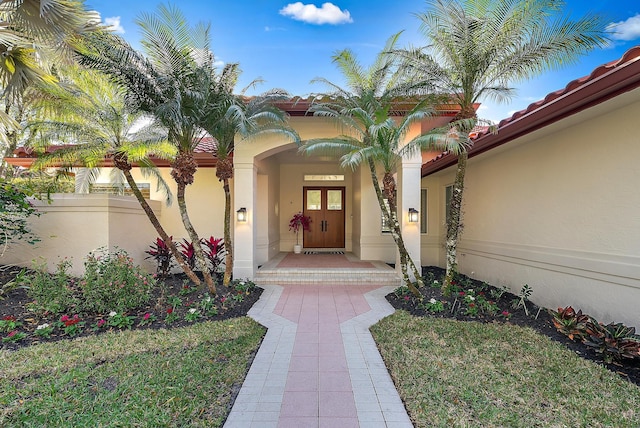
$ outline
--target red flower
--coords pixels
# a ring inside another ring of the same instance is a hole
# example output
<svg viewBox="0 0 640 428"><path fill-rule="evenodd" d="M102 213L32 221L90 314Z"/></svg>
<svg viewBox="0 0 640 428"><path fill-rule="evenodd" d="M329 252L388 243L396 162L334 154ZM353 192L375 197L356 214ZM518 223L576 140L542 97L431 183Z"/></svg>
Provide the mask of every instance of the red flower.
<svg viewBox="0 0 640 428"><path fill-rule="evenodd" d="M68 327L76 324L80 322L80 319L77 314L71 318L67 317L67 319L63 321L65 326Z"/></svg>
<svg viewBox="0 0 640 428"><path fill-rule="evenodd" d="M222 302L220 303L223 303L227 300L226 297L221 297L220 301Z"/></svg>
<svg viewBox="0 0 640 428"><path fill-rule="evenodd" d="M474 303L470 303L469 306L469 308L472 308L476 306Z"/></svg>
<svg viewBox="0 0 640 428"><path fill-rule="evenodd" d="M404 300L406 301L410 300L410 296L406 295L408 296L404 296Z"/></svg>
<svg viewBox="0 0 640 428"><path fill-rule="evenodd" d="M69 319L68 315L64 315L60 318L60 322L65 322L69 320L70 318Z"/></svg>
<svg viewBox="0 0 640 428"><path fill-rule="evenodd" d="M97 325L100 329L105 323L106 325L106 321L103 319L101 319L97 322Z"/></svg>
<svg viewBox="0 0 640 428"><path fill-rule="evenodd" d="M9 332L7 336L9 338L10 338L16 335L17 334L17 330L16 330Z"/></svg>
<svg viewBox="0 0 640 428"><path fill-rule="evenodd" d="M143 317L144 320L148 320L150 318L151 314L149 313L145 313Z"/></svg>
<svg viewBox="0 0 640 428"><path fill-rule="evenodd" d="M3 320L10 321L16 321L16 317L11 315L9 315L4 317L3 316Z"/></svg>
<svg viewBox="0 0 640 428"><path fill-rule="evenodd" d="M166 312L168 314L174 313L173 312L173 308L168 308Z"/></svg>
<svg viewBox="0 0 640 428"><path fill-rule="evenodd" d="M459 296L465 296L465 292L461 291L459 292Z"/></svg>

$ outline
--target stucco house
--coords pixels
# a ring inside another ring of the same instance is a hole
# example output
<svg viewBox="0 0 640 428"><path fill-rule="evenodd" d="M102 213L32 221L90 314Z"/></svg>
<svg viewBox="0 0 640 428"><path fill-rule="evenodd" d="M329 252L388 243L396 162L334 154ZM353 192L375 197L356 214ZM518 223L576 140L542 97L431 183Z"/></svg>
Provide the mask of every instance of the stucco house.
<svg viewBox="0 0 640 428"><path fill-rule="evenodd" d="M526 283L533 288L532 301L547 307L573 305L603 321L619 321L640 327L640 191L640 169L635 163L640 154L635 122L640 115L640 46L629 50L621 59L604 65L499 123L498 134L479 133L470 152L463 206L464 229L459 249L459 268L466 275L517 291ZM367 169L342 170L334 158L300 156L295 144L275 136L237 143L234 155L233 210L247 212L245 221L234 216L235 276L253 278L260 266L280 253L292 251L296 236L287 229L290 217L297 212L313 213L312 231L304 233L303 247L324 250L344 250L361 259L397 263L394 242L383 226L379 209ZM3 256L3 263L29 264L34 257L45 257L51 264L60 256L73 256L75 269L82 270L82 257L99 246L126 248L139 263L144 263L144 252L156 235L132 197L97 195L56 195L52 204L40 204L45 214L33 223L43 240L37 247L18 246ZM399 185L399 211L405 242L413 259L421 264L444 266L444 248L446 207L455 171L455 156L433 153L403 160L396 177ZM197 155L199 167L194 184L187 189L187 201L194 226L200 235L222 237L223 191L215 176L215 158L206 149ZM303 139L335 135L339 132L324 118L306 115L308 103L295 101L281 105L290 114L290 123ZM148 185L149 195L164 226L174 238L186 237L176 206L163 206L152 184ZM455 106L443 106L442 115L415 126L408 138L448 122L456 111ZM30 155L23 151L6 160L15 165L28 165ZM409 210L419 211L419 222L409 222ZM171 183L168 167L162 170Z"/></svg>
<svg viewBox="0 0 640 428"><path fill-rule="evenodd" d="M476 136L467 169L465 182L463 230L458 257L461 272L498 286L505 285L517 292L525 283L533 288L532 301L549 308L571 305L604 322L616 321L640 327L640 169L637 160L640 156L640 139L635 121L640 117L640 47L634 47L618 60L598 67L589 75L575 80L523 110L500 122L497 135L487 133ZM422 235L421 260L423 264L444 266L444 221L447 193L454 180L456 157L442 154L423 165L421 187L427 191L427 233Z"/></svg>

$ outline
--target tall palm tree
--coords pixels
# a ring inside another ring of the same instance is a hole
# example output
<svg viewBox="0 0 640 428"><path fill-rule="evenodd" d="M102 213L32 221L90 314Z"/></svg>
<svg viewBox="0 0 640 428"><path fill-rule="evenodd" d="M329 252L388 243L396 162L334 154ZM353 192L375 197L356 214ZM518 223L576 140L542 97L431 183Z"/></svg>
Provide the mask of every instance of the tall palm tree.
<svg viewBox="0 0 640 428"><path fill-rule="evenodd" d="M421 29L428 44L422 48L409 49L399 52L405 60L405 69L441 93L446 94L460 106L460 110L449 127L436 130L431 136L431 146L454 152L458 157L457 167L446 230L446 275L442 290L447 291L457 270L457 247L462 227L461 211L468 151L473 145L468 134L479 122L473 105L484 99L491 99L501 102L508 101L515 93L513 84L530 78L547 70L556 69L575 62L587 51L606 44L603 19L593 14L572 20L567 13L563 13L564 1L560 0L427 0L428 10L418 16L421 21Z"/></svg>
<svg viewBox="0 0 640 428"><path fill-rule="evenodd" d="M299 136L292 128L287 125L287 114L275 106L275 102L289 99L289 95L283 90L273 90L247 99L244 95L248 88L258 83L258 81L253 82L238 94L233 93L239 72L237 65L228 65L219 77L218 82L219 88L215 91L221 95L216 104L216 111L212 111L209 117L210 122L204 125L205 130L216 139L215 155L217 160L216 169L216 175L222 183L225 196L224 237L226 254L223 284L228 285L231 279L233 264L233 247L231 237L231 196L229 182L233 177L233 160L232 155L235 148L235 137L239 136L245 139L250 139L267 133L280 134L294 141L299 143Z"/></svg>
<svg viewBox="0 0 640 428"><path fill-rule="evenodd" d="M49 146L53 140L73 143L42 157L34 165L36 169L62 164L63 169L83 167L75 190L85 193L99 173L99 167L106 157L112 157L115 167L112 171L112 180L117 183L126 181L156 231L167 244L178 263L192 281L199 285L200 280L191 269L162 226L137 185L131 173L132 163L140 165L143 173L156 179L159 188L165 195L167 204L171 204L171 192L155 166L149 158L150 154L159 159L171 159L176 153L175 147L167 142L165 131L140 113L131 113L125 102L125 90L99 72L72 67L64 70L60 79L60 86L45 87L33 106L39 116L27 126L33 130L31 144L35 146Z"/></svg>
<svg viewBox="0 0 640 428"><path fill-rule="evenodd" d="M168 131L168 141L177 148L177 156L173 159L171 174L177 185L177 200L184 226L194 247L197 263L202 272L210 292L215 293L215 285L206 264L206 259L198 236L190 220L185 199L186 186L192 184L197 167L194 157L194 150L206 135L202 125L211 122L210 116L220 95L215 92L217 75L209 43L209 27L204 25L190 27L182 13L175 7L160 5L156 13L143 14L137 22L143 32L142 45L148 57L134 50L123 40L113 35L100 34L87 40L86 46L78 52L82 63L106 72L127 88L127 97L135 108L153 115Z"/></svg>
<svg viewBox="0 0 640 428"><path fill-rule="evenodd" d="M4 108L0 113L0 140L5 146L5 150L9 152L15 149L23 111L22 98L27 88L34 83L54 83L55 79L50 70L53 64L61 64L70 60L71 47L82 35L95 29L100 17L94 12L87 11L82 0L1 0L0 5L0 53L2 57L0 61L0 78Z"/></svg>
<svg viewBox="0 0 640 428"><path fill-rule="evenodd" d="M315 115L332 118L346 133L337 137L307 140L299 149L306 154L329 153L340 155L341 165L354 169L364 164L369 168L372 181L383 217L391 229L391 234L399 252L401 269L404 281L417 296L421 295L410 279L408 268L420 287L422 283L421 275L405 246L397 214L397 184L393 175L403 156L411 155L421 148L421 136L405 142L405 138L412 125L432 115L431 99L420 94L402 70L398 70L395 58L388 53L394 49L399 33L390 38L386 46L369 68L364 68L357 60L352 51L346 49L336 54L332 59L347 82L347 87L343 88L325 79L315 79L330 88L331 92L320 97L331 101L314 103L310 109ZM408 99L416 101L412 109L402 113L394 109L398 101ZM383 175L381 188L378 172L380 166Z"/></svg>

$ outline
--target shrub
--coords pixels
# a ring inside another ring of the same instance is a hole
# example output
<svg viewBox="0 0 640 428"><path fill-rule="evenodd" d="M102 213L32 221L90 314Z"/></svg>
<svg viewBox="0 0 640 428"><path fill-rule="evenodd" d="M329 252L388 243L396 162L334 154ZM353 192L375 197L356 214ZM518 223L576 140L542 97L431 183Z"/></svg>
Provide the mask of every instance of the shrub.
<svg viewBox="0 0 640 428"><path fill-rule="evenodd" d="M147 258L152 258L156 261L157 267L157 274L162 277L166 277L168 275L171 268L172 260L173 256L166 242L158 237L155 243L149 246L151 249L144 252L150 255ZM169 240L173 239L169 236Z"/></svg>
<svg viewBox="0 0 640 428"><path fill-rule="evenodd" d="M179 243L180 247L180 251L185 260L189 266L192 270L195 268L196 262L196 256L194 247L193 243L183 238L183 242Z"/></svg>
<svg viewBox="0 0 640 428"><path fill-rule="evenodd" d="M40 240L30 230L27 217L40 215L27 199L29 194L10 183L0 179L0 244L3 248L0 251L1 256L9 242L17 241L25 241L32 244Z"/></svg>
<svg viewBox="0 0 640 428"><path fill-rule="evenodd" d="M563 308L558 308L558 312L551 311L554 325L558 331L566 335L572 340L584 340L587 335L587 327L592 320L588 315L583 314L581 310L577 312L570 306Z"/></svg>
<svg viewBox="0 0 640 428"><path fill-rule="evenodd" d="M223 238L215 238L211 236L207 239L202 240L206 247L205 254L211 265L211 272L214 273L218 272L220 266L225 259L226 251L225 251Z"/></svg>
<svg viewBox="0 0 640 428"><path fill-rule="evenodd" d="M616 360L640 358L640 339L635 334L635 329L632 327L628 327L621 323L612 323L605 325L594 321L589 323L586 329L587 335L583 343L592 348L598 353L602 355L605 362L610 363Z"/></svg>
<svg viewBox="0 0 640 428"><path fill-rule="evenodd" d="M33 301L30 306L37 312L50 312L54 314L58 314L64 312L72 312L80 303L77 289L74 289L75 281L68 273L71 263L69 259L63 259L57 266L55 273L51 274L46 270L46 264L34 266L34 273L24 276L24 282L27 287L27 294Z"/></svg>
<svg viewBox="0 0 640 428"><path fill-rule="evenodd" d="M152 288L156 285L156 281L139 267L134 265L132 260L124 250L118 250L113 253L105 253L100 251L96 254L90 254L85 263L85 275L80 284L83 296L83 309L87 311L94 311L100 313L104 313L112 311L125 312L145 304L150 300Z"/></svg>

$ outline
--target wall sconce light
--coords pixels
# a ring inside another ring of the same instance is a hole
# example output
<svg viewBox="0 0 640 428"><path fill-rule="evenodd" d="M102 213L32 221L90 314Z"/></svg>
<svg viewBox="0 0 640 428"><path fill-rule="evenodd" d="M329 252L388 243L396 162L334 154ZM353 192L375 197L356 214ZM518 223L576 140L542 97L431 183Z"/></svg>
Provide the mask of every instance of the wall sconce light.
<svg viewBox="0 0 640 428"><path fill-rule="evenodd" d="M409 218L409 222L411 222L415 223L419 221L419 211L413 208L409 208L408 213Z"/></svg>
<svg viewBox="0 0 640 428"><path fill-rule="evenodd" d="M238 210L237 211L237 221L240 222L246 222L247 220L247 212L246 208L243 207Z"/></svg>

